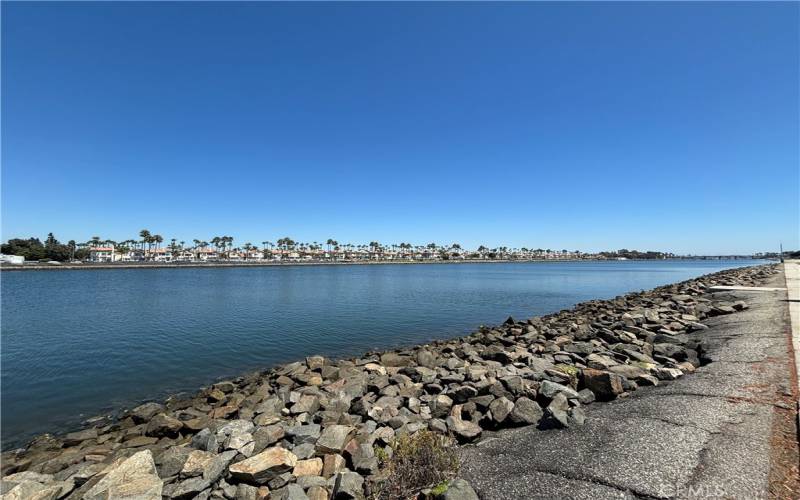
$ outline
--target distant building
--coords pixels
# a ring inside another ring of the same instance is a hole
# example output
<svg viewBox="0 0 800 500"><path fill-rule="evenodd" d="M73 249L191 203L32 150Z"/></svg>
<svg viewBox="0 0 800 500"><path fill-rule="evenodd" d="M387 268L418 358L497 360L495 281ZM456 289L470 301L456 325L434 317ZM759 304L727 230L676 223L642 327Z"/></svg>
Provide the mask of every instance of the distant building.
<svg viewBox="0 0 800 500"><path fill-rule="evenodd" d="M9 264L20 265L24 264L25 258L24 256L0 254L0 262Z"/></svg>
<svg viewBox="0 0 800 500"><path fill-rule="evenodd" d="M196 259L203 261L211 261L219 259L219 253L215 250L211 248L196 248L192 251L197 255Z"/></svg>
<svg viewBox="0 0 800 500"><path fill-rule="evenodd" d="M115 251L115 249L113 246L105 247L98 247L100 246L90 248L89 253L89 261L94 262L113 262L117 260L118 255Z"/></svg>
<svg viewBox="0 0 800 500"><path fill-rule="evenodd" d="M125 253L118 253L116 261L127 262L134 262L141 261L145 260L145 254L144 250L137 248L128 249Z"/></svg>

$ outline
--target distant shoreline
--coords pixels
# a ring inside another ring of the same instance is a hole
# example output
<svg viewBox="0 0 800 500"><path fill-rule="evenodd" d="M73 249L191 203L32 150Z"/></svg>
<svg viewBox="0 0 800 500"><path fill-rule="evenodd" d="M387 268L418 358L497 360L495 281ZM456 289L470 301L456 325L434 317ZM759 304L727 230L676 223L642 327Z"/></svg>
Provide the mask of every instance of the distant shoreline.
<svg viewBox="0 0 800 500"><path fill-rule="evenodd" d="M336 266L359 265L402 265L425 264L469 264L492 263L536 263L553 262L557 263L574 262L618 262L633 261L637 262L658 261L708 261L731 260L760 260L749 257L693 258L645 259L627 259L623 261L611 259L536 259L514 260L503 259L491 260L487 259L414 261L318 261L296 262L249 262L245 261L227 262L143 262L101 263L67 264L54 265L46 264L27 264L23 265L5 264L0 265L0 271L33 271L46 270L50 271L69 270L101 270L124 269L195 268L268 267L299 266ZM767 261L770 259L759 259Z"/></svg>

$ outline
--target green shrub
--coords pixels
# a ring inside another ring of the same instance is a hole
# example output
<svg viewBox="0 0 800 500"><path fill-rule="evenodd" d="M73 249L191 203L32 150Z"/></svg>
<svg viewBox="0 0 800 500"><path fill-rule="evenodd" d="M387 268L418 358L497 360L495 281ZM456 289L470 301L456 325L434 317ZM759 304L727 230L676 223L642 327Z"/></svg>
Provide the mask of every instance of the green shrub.
<svg viewBox="0 0 800 500"><path fill-rule="evenodd" d="M431 494L435 497L441 495L443 495L447 490L449 486L449 481L445 481L431 489Z"/></svg>
<svg viewBox="0 0 800 500"><path fill-rule="evenodd" d="M382 500L402 500L413 498L423 489L434 487L446 489L447 482L455 477L460 467L459 453L456 443L451 437L441 435L425 429L411 436L404 435L396 439L392 444L393 454L383 462L379 475L382 479L375 497Z"/></svg>

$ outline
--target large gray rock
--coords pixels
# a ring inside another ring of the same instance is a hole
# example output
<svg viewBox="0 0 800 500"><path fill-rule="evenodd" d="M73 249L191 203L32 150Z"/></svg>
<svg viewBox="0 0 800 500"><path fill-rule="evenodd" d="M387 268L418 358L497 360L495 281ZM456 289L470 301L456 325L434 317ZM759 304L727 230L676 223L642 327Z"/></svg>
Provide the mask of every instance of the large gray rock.
<svg viewBox="0 0 800 500"><path fill-rule="evenodd" d="M207 480L213 484L222 477L226 470L237 455L237 450L230 450L216 455L212 461L203 469L203 478Z"/></svg>
<svg viewBox="0 0 800 500"><path fill-rule="evenodd" d="M285 428L285 433L292 441L296 445L307 443L316 443L319 438L321 433L320 429L322 428L317 424L309 424L307 425L299 425Z"/></svg>
<svg viewBox="0 0 800 500"><path fill-rule="evenodd" d="M410 358L407 356L399 355L396 353L389 352L381 355L381 362L384 366L389 367L402 367L410 365Z"/></svg>
<svg viewBox="0 0 800 500"><path fill-rule="evenodd" d="M315 355L313 356L306 357L306 364L309 370L320 370L324 366L325 362L325 358L323 356Z"/></svg>
<svg viewBox="0 0 800 500"><path fill-rule="evenodd" d="M436 418L446 417L449 413L451 409L453 404L453 400L448 396L444 394L439 394L434 397L430 403L431 415Z"/></svg>
<svg viewBox="0 0 800 500"><path fill-rule="evenodd" d="M209 428L205 428L192 437L191 446L194 448L215 453L219 450L219 443L216 434L212 433Z"/></svg>
<svg viewBox="0 0 800 500"><path fill-rule="evenodd" d="M454 479L448 486L447 490L436 499L439 500L479 500L479 498L474 490L468 482L462 479Z"/></svg>
<svg viewBox="0 0 800 500"><path fill-rule="evenodd" d="M157 473L156 467L150 449L136 453L126 460L110 465L105 476L83 495L84 500L132 499L139 500L161 500L163 484Z"/></svg>
<svg viewBox="0 0 800 500"><path fill-rule="evenodd" d="M417 362L420 366L428 368L435 368L438 364L437 358L435 354L429 350L424 349L417 352L416 357Z"/></svg>
<svg viewBox="0 0 800 500"><path fill-rule="evenodd" d="M147 425L145 433L147 436L160 437L166 436L173 437L177 436L183 425L181 421L162 413L152 418Z"/></svg>
<svg viewBox="0 0 800 500"><path fill-rule="evenodd" d="M578 399L578 394L573 388L547 380L543 380L540 385L539 392L541 395L548 399L553 399L557 393L562 393L569 399Z"/></svg>
<svg viewBox="0 0 800 500"><path fill-rule="evenodd" d="M188 456L180 473L182 478L201 476L212 483L218 480L238 453L236 450L230 450L220 454L216 454L198 450L194 450Z"/></svg>
<svg viewBox="0 0 800 500"><path fill-rule="evenodd" d="M297 459L295 455L289 451L279 446L268 448L268 449L243 461L230 465L229 470L231 474L235 479L257 485L265 484L279 475L290 470L295 466Z"/></svg>
<svg viewBox="0 0 800 500"><path fill-rule="evenodd" d="M582 404L586 405L591 403L595 401L595 396L593 392L589 389L583 388L578 394L579 396L578 401Z"/></svg>
<svg viewBox="0 0 800 500"><path fill-rule="evenodd" d="M270 492L270 500L309 500L309 497L305 493L302 487L294 483L285 486L285 487Z"/></svg>
<svg viewBox="0 0 800 500"><path fill-rule="evenodd" d="M306 493L310 500L329 500L329 494L325 486L314 485L309 488Z"/></svg>
<svg viewBox="0 0 800 500"><path fill-rule="evenodd" d="M333 500L364 499L363 485L364 481L363 477L356 473L352 472L341 472L336 475L332 497Z"/></svg>
<svg viewBox="0 0 800 500"><path fill-rule="evenodd" d="M235 500L261 500L262 496L259 493L259 488L243 483L239 483L236 488L235 497L234 495Z"/></svg>
<svg viewBox="0 0 800 500"><path fill-rule="evenodd" d="M291 407L290 411L292 414L309 413L313 413L317 411L320 407L319 398L315 396L311 395L304 395Z"/></svg>
<svg viewBox="0 0 800 500"><path fill-rule="evenodd" d="M583 426L586 420L586 416L583 408L579 407L574 407L569 410L568 421L570 427L576 427Z"/></svg>
<svg viewBox="0 0 800 500"><path fill-rule="evenodd" d="M8 475L2 478L4 487L9 485L13 486L19 483L26 482L37 482L42 484L52 482L55 477L51 474L47 474L31 471L24 471Z"/></svg>
<svg viewBox="0 0 800 500"><path fill-rule="evenodd" d="M316 443L318 452L322 454L332 454L341 453L354 430L354 427L343 425L331 425L324 429Z"/></svg>
<svg viewBox="0 0 800 500"><path fill-rule="evenodd" d="M520 397L515 402L514 407L510 415L510 420L514 423L520 425L537 425L543 416L543 412L541 408L536 402L524 397Z"/></svg>
<svg viewBox="0 0 800 500"><path fill-rule="evenodd" d="M254 453L255 445L254 437L251 433L240 430L235 430L226 438L223 444L223 448L229 450L235 450L247 457L251 456Z"/></svg>
<svg viewBox="0 0 800 500"><path fill-rule="evenodd" d="M59 498L63 495L61 482L41 483L34 481L22 481L17 483L10 489L2 495L2 500L55 500Z"/></svg>
<svg viewBox="0 0 800 500"><path fill-rule="evenodd" d="M503 423L510 414L514 407L514 403L505 397L500 397L492 401L489 406L492 416L492 420L498 425Z"/></svg>
<svg viewBox="0 0 800 500"><path fill-rule="evenodd" d="M587 368L582 371L582 381L584 386L593 392L599 401L607 401L615 398L624 391L621 377L613 373Z"/></svg>
<svg viewBox="0 0 800 500"><path fill-rule="evenodd" d="M351 455L352 465L356 472L366 475L375 474L378 470L379 465L378 460L375 455L373 446L369 444L361 444ZM320 465L320 474L321 472L321 463Z"/></svg>
<svg viewBox="0 0 800 500"><path fill-rule="evenodd" d="M546 411L549 423L557 427L569 427L569 404L567 399L563 393L558 393L552 400L547 407Z"/></svg>
<svg viewBox="0 0 800 500"><path fill-rule="evenodd" d="M283 427L279 425L271 425L269 426L257 428L253 434L254 442L254 453L258 453L262 451L267 447L281 440L285 436L285 431Z"/></svg>
<svg viewBox="0 0 800 500"><path fill-rule="evenodd" d="M176 483L170 485L164 490L164 494L173 499L186 500L197 498L201 493L211 487L211 483L206 479L201 476L198 476Z"/></svg>
<svg viewBox="0 0 800 500"><path fill-rule="evenodd" d="M603 370L608 369L619 364L618 362L607 356L595 353L589 355L586 359L588 367L590 368Z"/></svg>
<svg viewBox="0 0 800 500"><path fill-rule="evenodd" d="M130 416L134 422L138 424L147 422L156 415L164 411L164 406L158 403L150 402L139 406L130 411Z"/></svg>
<svg viewBox="0 0 800 500"><path fill-rule="evenodd" d="M453 433L460 442L466 442L473 441L481 435L482 431L481 427L477 424L468 420L463 420L462 413L463 405L456 405L452 408L450 416L447 417L446 421L448 429Z"/></svg>
<svg viewBox="0 0 800 500"><path fill-rule="evenodd" d="M79 444L85 440L94 439L98 438L98 433L96 428L91 428L80 431L69 433L64 436L64 446L73 446Z"/></svg>
<svg viewBox="0 0 800 500"><path fill-rule="evenodd" d="M165 478L174 476L180 473L193 449L182 446L173 446L156 456L155 461L159 476Z"/></svg>

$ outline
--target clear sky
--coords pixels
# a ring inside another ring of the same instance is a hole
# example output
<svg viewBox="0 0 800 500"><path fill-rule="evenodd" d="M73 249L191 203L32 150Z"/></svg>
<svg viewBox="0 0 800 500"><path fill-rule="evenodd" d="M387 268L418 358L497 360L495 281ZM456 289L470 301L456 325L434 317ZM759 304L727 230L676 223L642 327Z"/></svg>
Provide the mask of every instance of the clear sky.
<svg viewBox="0 0 800 500"><path fill-rule="evenodd" d="M646 4L512 3L2 3L2 238L56 235L58 239L84 241L95 235L117 241L136 237L140 229L187 241L231 234L238 245L289 236L298 241L453 243L591 250L629 248L695 253L738 253L800 247L798 3L650 3Z"/></svg>

